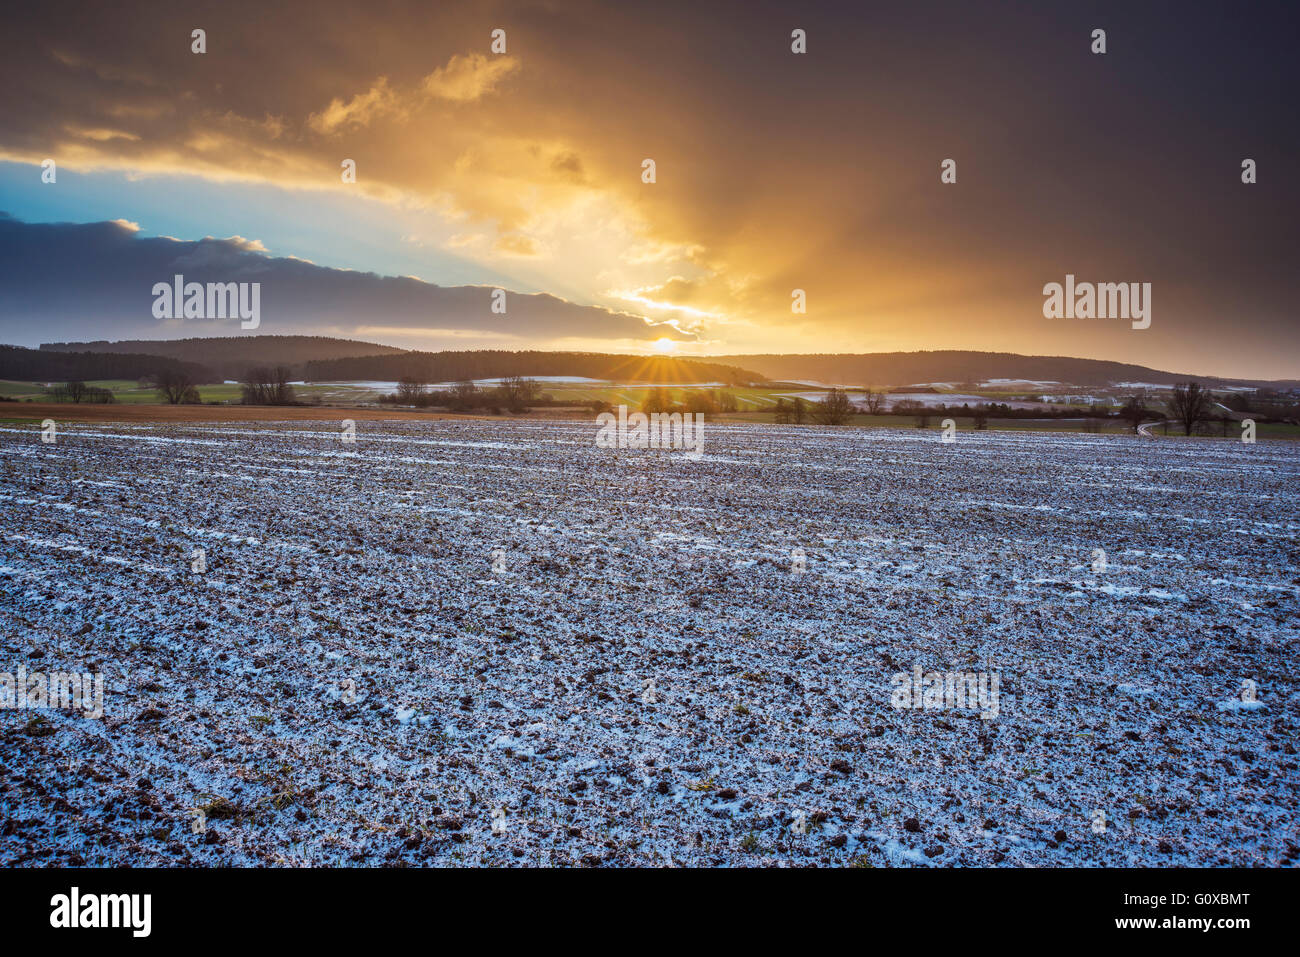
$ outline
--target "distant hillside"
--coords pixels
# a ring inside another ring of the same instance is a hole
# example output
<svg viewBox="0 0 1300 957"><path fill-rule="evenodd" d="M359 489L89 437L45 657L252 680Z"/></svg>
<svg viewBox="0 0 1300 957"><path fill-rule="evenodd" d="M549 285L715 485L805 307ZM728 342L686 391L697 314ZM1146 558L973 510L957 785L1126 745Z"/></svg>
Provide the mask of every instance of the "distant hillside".
<svg viewBox="0 0 1300 957"><path fill-rule="evenodd" d="M391 380L411 375L432 382L512 376L570 376L627 381L681 383L716 381L731 384L764 380L759 373L707 360L570 352L482 350L466 351L418 352L372 343L327 337L241 335L171 340L138 340L55 343L42 344L40 354L80 353L111 354L143 354L202 364L209 372L205 378L239 379L253 366L287 365L295 378L310 381Z"/></svg>
<svg viewBox="0 0 1300 957"><path fill-rule="evenodd" d="M0 345L0 379L33 382L61 382L73 380L136 379L149 377L163 371L184 370L196 382L213 381L214 373L200 364L161 356L126 353L41 351L21 347Z"/></svg>
<svg viewBox="0 0 1300 957"><path fill-rule="evenodd" d="M698 382L718 382L733 384L762 380L763 376L749 370L705 360L568 352L479 350L448 352L408 352L403 354L313 361L308 363L307 381L375 380L393 381L408 375L432 382L512 376L574 376L633 382L689 383Z"/></svg>
<svg viewBox="0 0 1300 957"><path fill-rule="evenodd" d="M743 366L774 380L809 380L830 383L883 387L932 382L972 383L998 379L1054 381L1080 386L1101 387L1117 382L1138 382L1166 384L1195 379L1208 386L1243 385L1291 387L1293 383L1227 379L1183 373L1164 372L1133 364L1099 360L967 351L936 351L857 354L781 355L777 354L712 356L715 361Z"/></svg>
<svg viewBox="0 0 1300 957"><path fill-rule="evenodd" d="M1211 388L1238 385L1284 389L1300 386L1296 381L1242 380L1164 371L1114 361L967 351L931 351L860 354L731 355L692 359L571 352L486 350L423 352L366 342L318 336L233 336L203 338L52 343L8 357L10 370L27 370L1 378L54 380L69 377L47 370L109 368L82 358L69 366L39 365L34 357L79 354L123 357L116 369L157 368L151 357L189 363L202 371L203 382L240 378L254 365L289 365L293 378L309 381L388 380L411 376L434 382L511 376L573 376L634 382L716 382L730 383L803 380L884 388L945 381L958 386L995 379L1053 381L1089 389L1126 381L1164 385L1195 378ZM132 372L80 376L84 378L135 378Z"/></svg>
<svg viewBox="0 0 1300 957"><path fill-rule="evenodd" d="M302 378L309 362L359 356L374 356L405 353L402 349L372 343L320 336L274 336L261 335L209 337L154 341L138 340L55 343L41 344L41 351L57 352L132 353L160 356L202 364L222 379L238 379L253 365L285 365L292 369L296 378Z"/></svg>

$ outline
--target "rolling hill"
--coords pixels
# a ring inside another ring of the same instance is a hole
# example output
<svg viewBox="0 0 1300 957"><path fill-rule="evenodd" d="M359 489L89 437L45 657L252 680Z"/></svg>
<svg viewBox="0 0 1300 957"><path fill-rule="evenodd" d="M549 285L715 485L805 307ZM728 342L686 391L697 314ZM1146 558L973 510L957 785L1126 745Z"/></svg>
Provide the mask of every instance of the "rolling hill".
<svg viewBox="0 0 1300 957"><path fill-rule="evenodd" d="M1242 380L1163 371L1132 364L1104 360L956 350L859 354L803 354L727 355L711 357L716 361L750 368L773 380L790 381L808 380L829 383L882 387L938 382L957 384L986 382L993 379L1055 382L1093 388L1124 382L1139 382L1163 385L1194 379L1209 387L1240 385L1286 389L1300 385L1297 381Z"/></svg>
<svg viewBox="0 0 1300 957"><path fill-rule="evenodd" d="M108 353L96 351L45 352L16 346L0 345L0 380L36 382L56 382L147 378L165 371L183 371L197 382L212 380L212 372L200 364L160 355L142 354L132 351Z"/></svg>
<svg viewBox="0 0 1300 957"><path fill-rule="evenodd" d="M309 362L351 357L402 354L407 350L373 343L319 336L266 336L201 337L171 340L137 340L47 343L40 346L42 352L84 352L121 354L130 353L160 356L201 365L220 379L239 379L251 366L290 366L297 378L302 378Z"/></svg>
<svg viewBox="0 0 1300 957"><path fill-rule="evenodd" d="M149 368L148 356L188 363L208 381L239 378L252 366L288 365L295 378L307 381L392 380L410 376L433 382L513 376L569 376L629 382L681 383L714 382L736 385L774 381L805 381L883 388L945 382L961 388L992 380L1056 383L1087 388L1101 388L1128 382L1164 385L1194 379L1211 388L1242 386L1285 390L1300 387L1300 380L1246 380L1164 371L1134 364L1103 360L955 350L858 354L742 354L692 358L573 352L485 350L422 352L367 342L315 336L230 336L157 341L139 340L51 343L42 345L39 351L6 347L6 377L16 379L66 378L51 370L91 368L87 360L66 360L64 366L45 358L57 354L110 354L125 357L120 369ZM135 377L127 371L118 377Z"/></svg>
<svg viewBox="0 0 1300 957"><path fill-rule="evenodd" d="M513 376L575 376L626 382L678 383L717 382L739 384L764 378L752 371L707 360L570 352L480 350L459 352L410 352L402 354L314 361L308 364L307 381L327 381L369 379L391 380L411 376L434 382Z"/></svg>

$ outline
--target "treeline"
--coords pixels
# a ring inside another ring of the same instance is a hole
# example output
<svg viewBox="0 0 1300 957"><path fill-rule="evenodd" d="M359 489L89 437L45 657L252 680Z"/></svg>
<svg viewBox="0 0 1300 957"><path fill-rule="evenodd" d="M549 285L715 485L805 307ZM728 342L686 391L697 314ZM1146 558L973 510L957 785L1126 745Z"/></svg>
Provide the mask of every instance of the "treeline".
<svg viewBox="0 0 1300 957"><path fill-rule="evenodd" d="M399 380L397 392L380 397L380 402L425 408L438 407L457 412L484 411L499 415L504 409L514 413L523 413L533 406L554 404L549 396L543 396L537 381L516 376L506 378L495 388L480 388L472 381L464 380L445 390L430 390L425 382L410 376Z"/></svg>
<svg viewBox="0 0 1300 957"><path fill-rule="evenodd" d="M74 380L51 388L46 391L45 398L53 402L67 402L77 404L83 403L98 404L112 404L117 401L111 389L88 386L84 381Z"/></svg>
<svg viewBox="0 0 1300 957"><path fill-rule="evenodd" d="M1219 396L1195 380L1174 384L1167 400L1148 405L1149 397L1142 395L1130 395L1121 407L1098 404L1083 407L1034 409L1014 408L1004 403L986 403L954 405L925 405L914 400L902 400L893 404L889 411L892 415L912 415L920 429L928 427L932 418L971 417L977 430L985 428L990 417L1005 419L1063 419L1084 418L1084 431L1098 432L1107 420L1121 420L1136 434L1145 421L1180 427L1185 435L1230 435L1249 411L1267 421L1296 421L1276 413L1298 412L1293 399L1288 406L1285 394L1270 392L1264 402L1238 395L1231 407L1220 401ZM1267 400L1276 400L1276 404L1267 405Z"/></svg>
<svg viewBox="0 0 1300 957"><path fill-rule="evenodd" d="M1063 382L1080 386L1099 387L1120 382L1144 382L1170 385L1188 377L1127 363L1056 356L1040 356L956 350L862 354L763 355L730 355L714 357L715 361L749 368L774 381L809 380L828 383L851 383L871 387L897 386L946 381L960 388L996 379ZM1211 387L1237 383L1234 379L1202 378ZM1241 380L1241 384L1262 385L1266 383Z"/></svg>
<svg viewBox="0 0 1300 957"><path fill-rule="evenodd" d="M291 373L287 366L258 366L251 369L241 377L241 403L247 405L299 405L290 377ZM160 401L168 404L179 405L199 404L202 400L196 384L184 373L171 372L158 375L147 383L154 388Z"/></svg>
<svg viewBox="0 0 1300 957"><path fill-rule="evenodd" d="M309 362L353 356L370 356L405 353L402 349L373 343L322 336L231 335L154 341L141 340L47 343L40 347L43 352L84 352L108 354L144 354L164 357L201 366L210 371L204 381L241 380L253 369L270 365L288 367L293 378L304 377Z"/></svg>
<svg viewBox="0 0 1300 957"><path fill-rule="evenodd" d="M568 352L478 350L472 351L414 352L312 361L307 364L305 381L392 380L409 379L429 383L512 377L570 376L626 382L687 383L716 382L733 385L764 380L761 375L730 365L690 359Z"/></svg>
<svg viewBox="0 0 1300 957"><path fill-rule="evenodd" d="M775 421L779 424L813 422L828 425L844 425L855 415L914 417L917 428L928 428L933 420L969 418L977 430L986 429L990 418L1031 420L1084 418L1084 431L1099 432L1106 420L1122 420L1135 434L1146 421L1177 424L1187 434L1219 434L1225 436L1244 416L1221 406L1214 393L1195 380L1175 384L1167 401L1149 407L1144 395L1131 395L1121 407L1098 404L1080 407L1019 408L999 402L953 405L943 403L927 404L909 398L888 403L888 393L867 389L859 404L844 391L832 388L820 401L807 402L800 397L778 399L775 406ZM1265 399L1283 400L1289 397L1280 393L1269 393ZM1249 407L1250 400L1240 399L1237 404Z"/></svg>
<svg viewBox="0 0 1300 957"><path fill-rule="evenodd" d="M290 380L291 370L286 365L271 367L261 366L250 369L241 379L241 403L247 405L270 405L283 406L300 404L297 400L295 392Z"/></svg>
<svg viewBox="0 0 1300 957"><path fill-rule="evenodd" d="M1222 398L1222 403L1235 412L1251 416L1262 421L1284 422L1294 424L1300 421L1300 398L1295 395L1270 389L1260 389L1254 392L1232 392Z"/></svg>
<svg viewBox="0 0 1300 957"><path fill-rule="evenodd" d="M503 410L518 413L541 407L571 407L581 405L598 412L611 410L611 404L601 399L580 403L569 400L557 400L544 391L536 380L513 376L504 378L496 387L481 388L469 380L461 381L446 389L430 389L426 383L413 378L404 378L398 381L396 392L381 397L380 402L422 408L443 408L458 412L481 411L500 414ZM717 389L682 389L656 388L648 391L639 408L644 413L735 413L738 408L737 398L731 393Z"/></svg>
<svg viewBox="0 0 1300 957"><path fill-rule="evenodd" d="M182 372L194 381L212 381L212 373L202 365L161 356L131 353L61 352L29 349L16 346L0 346L0 379L31 382L54 381L66 382L115 379L134 380L152 378L164 372Z"/></svg>
<svg viewBox="0 0 1300 957"><path fill-rule="evenodd" d="M405 378L427 383L510 377L569 376L632 382L692 383L713 382L736 385L765 379L753 371L714 361L595 353L493 350L418 352L373 343L320 336L257 336L238 335L167 340L68 342L43 344L37 354L43 356L83 354L124 357L129 355L161 357L203 367L205 373L201 381L243 380L254 368L286 367L291 377L311 382L359 380L399 380ZM52 374L44 378L69 378L73 376ZM113 375L117 378L134 378L134 375Z"/></svg>
<svg viewBox="0 0 1300 957"><path fill-rule="evenodd" d="M700 413L704 414L733 413L738 410L738 403L734 395L725 391L700 389L686 390L679 400L673 390L661 388L651 390L641 404L641 411L648 413Z"/></svg>

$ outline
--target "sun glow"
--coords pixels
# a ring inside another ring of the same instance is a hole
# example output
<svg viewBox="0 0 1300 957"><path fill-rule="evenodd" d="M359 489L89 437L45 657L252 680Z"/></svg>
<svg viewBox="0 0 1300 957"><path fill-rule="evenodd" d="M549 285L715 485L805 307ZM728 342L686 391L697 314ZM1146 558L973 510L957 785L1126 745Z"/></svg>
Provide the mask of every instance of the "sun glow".
<svg viewBox="0 0 1300 957"><path fill-rule="evenodd" d="M664 354L670 353L674 351L676 347L675 340L665 337L661 337L653 342L652 346L655 351Z"/></svg>

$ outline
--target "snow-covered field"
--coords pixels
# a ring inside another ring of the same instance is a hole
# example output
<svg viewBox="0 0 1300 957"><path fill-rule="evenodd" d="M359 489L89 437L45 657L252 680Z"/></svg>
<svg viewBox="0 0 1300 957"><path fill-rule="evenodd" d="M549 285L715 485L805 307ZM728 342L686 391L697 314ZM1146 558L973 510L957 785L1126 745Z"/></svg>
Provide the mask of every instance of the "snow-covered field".
<svg viewBox="0 0 1300 957"><path fill-rule="evenodd" d="M885 396L885 402L889 410L893 410L900 402L911 401L930 408L938 406L959 406L963 404L974 406L998 402L1016 409L1043 409L1041 404L1022 401L1004 401L1000 399L970 394L944 393L890 393ZM824 392L787 392L779 395L789 398L799 397L808 402L820 402L826 397ZM850 393L848 398L858 407L865 407L861 395Z"/></svg>
<svg viewBox="0 0 1300 957"><path fill-rule="evenodd" d="M0 863L416 865L1060 865L1135 864L1278 865L1298 859L1297 625L1300 446L966 431L946 445L932 432L707 425L704 455L596 448L594 422L472 421L361 422L353 445L331 424L65 426L52 446L32 427L0 430L0 672L100 671L106 683L102 721L60 709L0 711ZM896 680L915 669L997 676L996 718L968 708L902 709L890 703Z"/></svg>

